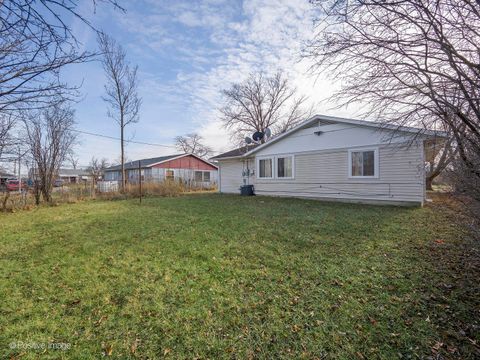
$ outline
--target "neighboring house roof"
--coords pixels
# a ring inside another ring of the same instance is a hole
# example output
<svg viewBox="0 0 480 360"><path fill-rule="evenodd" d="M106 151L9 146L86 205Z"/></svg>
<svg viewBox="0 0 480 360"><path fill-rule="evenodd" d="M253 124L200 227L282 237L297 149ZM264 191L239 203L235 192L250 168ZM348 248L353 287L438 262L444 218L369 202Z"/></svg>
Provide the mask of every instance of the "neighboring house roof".
<svg viewBox="0 0 480 360"><path fill-rule="evenodd" d="M446 132L440 131L423 129L405 126L399 126L370 121L337 117L324 115L315 115L287 131L274 137L264 144L259 144L250 149L249 151L242 154L232 155L226 155L239 149L236 149L231 151L217 156L211 159L224 159L248 156L260 150L273 144L294 132L306 127L318 121L329 121L333 123L341 123L362 126L377 128L378 130L384 129L409 133L425 137L437 137L444 138L448 136Z"/></svg>
<svg viewBox="0 0 480 360"><path fill-rule="evenodd" d="M252 150L257 147L261 145L257 144L251 144L249 145L243 146L227 152L221 154L211 158L211 160L215 160L220 158L224 159L225 158L242 156L243 155L249 151Z"/></svg>
<svg viewBox="0 0 480 360"><path fill-rule="evenodd" d="M138 169L140 160L140 168L148 168L162 163L168 161L180 158L186 156L191 156L195 157L204 162L216 168L219 166L214 165L198 156L197 155L184 153L185 154L178 154L170 155L159 157L143 159L132 161L125 163L125 170ZM105 169L106 172L113 171L121 171L121 165L115 165L117 166L112 166Z"/></svg>
<svg viewBox="0 0 480 360"><path fill-rule="evenodd" d="M0 171L0 177L3 178L8 178L15 177L15 175L11 174L6 172Z"/></svg>
<svg viewBox="0 0 480 360"><path fill-rule="evenodd" d="M58 175L61 177L66 177L83 176L87 176L91 174L86 170L82 169L72 169L60 168L58 172Z"/></svg>

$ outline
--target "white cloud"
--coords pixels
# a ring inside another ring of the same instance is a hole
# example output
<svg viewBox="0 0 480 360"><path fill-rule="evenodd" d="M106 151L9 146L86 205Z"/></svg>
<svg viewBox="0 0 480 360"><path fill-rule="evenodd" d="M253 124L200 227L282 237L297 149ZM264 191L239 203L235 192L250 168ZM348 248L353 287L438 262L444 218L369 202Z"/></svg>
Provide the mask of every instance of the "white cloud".
<svg viewBox="0 0 480 360"><path fill-rule="evenodd" d="M229 143L229 137L219 121L218 109L221 105L220 91L232 83L241 81L247 77L249 73L260 70L271 73L283 68L300 92L310 96L311 102L317 104L331 94L333 87L331 83L322 78L317 78L308 73L309 63L301 59L300 54L305 42L309 40L313 33L313 20L315 16L315 10L309 2L294 0L244 0L241 6L219 0L206 0L198 2L180 1L166 4L150 0L150 12L146 14L128 13L121 21L123 25L138 36L138 43L134 45L139 52L146 53L145 48L151 49L152 54L168 54L174 47L176 60L189 64L189 69L181 68L174 79L167 82L160 76L152 71L142 74L144 81L143 86L149 89L159 98L166 99L170 105L182 108L191 115L191 131L197 131L205 138L208 145L219 151L226 150L234 145ZM327 112L328 103L316 107L316 112ZM172 23L185 27L181 31L171 30Z"/></svg>

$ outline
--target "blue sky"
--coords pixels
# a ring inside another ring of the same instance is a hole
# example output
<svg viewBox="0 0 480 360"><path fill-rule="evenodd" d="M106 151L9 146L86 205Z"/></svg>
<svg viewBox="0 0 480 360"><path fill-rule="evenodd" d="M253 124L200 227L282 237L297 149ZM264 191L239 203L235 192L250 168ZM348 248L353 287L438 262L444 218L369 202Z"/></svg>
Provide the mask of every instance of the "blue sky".
<svg viewBox="0 0 480 360"><path fill-rule="evenodd" d="M134 140L172 145L175 136L195 131L204 136L206 143L218 151L225 151L232 147L227 132L220 125L217 110L221 104L220 91L233 82L245 79L252 71L263 70L269 74L283 68L300 92L309 95L317 113L348 115L344 112L332 112L327 104L320 102L335 89L329 82L308 73L309 64L299 58L303 43L312 37L314 11L307 0L255 0L233 1L213 0L191 1L166 1L156 0L122 1L127 11L123 13L105 5L99 5L94 14L90 0L84 0L81 11L98 29L102 29L122 44L126 50L129 61L139 66L140 94L143 99L140 122L127 128L127 135ZM63 72L65 79L72 84L81 84L82 100L76 105L78 129L119 137L119 130L112 119L108 119L106 105L102 100L104 77L100 62L92 62L73 66ZM81 165L87 165L92 156L105 157L112 161L119 159L119 142L85 135L81 135L76 149ZM128 144L127 157L131 159L175 153L174 149L135 144ZM75 19L72 24L73 31L85 49L94 49L96 45L95 35L85 24Z"/></svg>

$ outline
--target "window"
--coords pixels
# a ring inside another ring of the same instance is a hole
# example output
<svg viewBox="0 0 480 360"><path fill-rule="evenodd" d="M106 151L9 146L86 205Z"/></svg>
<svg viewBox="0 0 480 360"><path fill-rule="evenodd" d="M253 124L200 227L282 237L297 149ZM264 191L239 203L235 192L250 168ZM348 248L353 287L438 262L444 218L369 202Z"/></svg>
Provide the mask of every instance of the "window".
<svg viewBox="0 0 480 360"><path fill-rule="evenodd" d="M210 172L206 171L195 171L195 182L210 182Z"/></svg>
<svg viewBox="0 0 480 360"><path fill-rule="evenodd" d="M165 176L166 180L174 180L174 170L166 170L165 172Z"/></svg>
<svg viewBox="0 0 480 360"><path fill-rule="evenodd" d="M280 178L293 178L293 156L288 156L284 157L277 157L277 177Z"/></svg>
<svg viewBox="0 0 480 360"><path fill-rule="evenodd" d="M266 158L268 159L259 159L258 166L259 164L259 171L258 169L259 178L272 178L273 171L272 166L273 168L273 162L271 158Z"/></svg>
<svg viewBox="0 0 480 360"><path fill-rule="evenodd" d="M363 150L349 150L349 173L350 177L358 177L369 178L378 177L378 149L367 149Z"/></svg>
<svg viewBox="0 0 480 360"><path fill-rule="evenodd" d="M203 172L203 181L206 182L210 182L210 172L206 171L207 172Z"/></svg>

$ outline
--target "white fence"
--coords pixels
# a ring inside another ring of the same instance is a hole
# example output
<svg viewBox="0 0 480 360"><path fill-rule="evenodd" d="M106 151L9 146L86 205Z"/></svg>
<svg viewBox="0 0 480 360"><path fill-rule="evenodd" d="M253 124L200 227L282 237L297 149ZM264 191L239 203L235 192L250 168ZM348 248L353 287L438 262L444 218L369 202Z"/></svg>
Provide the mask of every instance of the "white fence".
<svg viewBox="0 0 480 360"><path fill-rule="evenodd" d="M100 193L117 192L119 191L119 182L117 181L98 181L97 184L97 191L102 192Z"/></svg>

